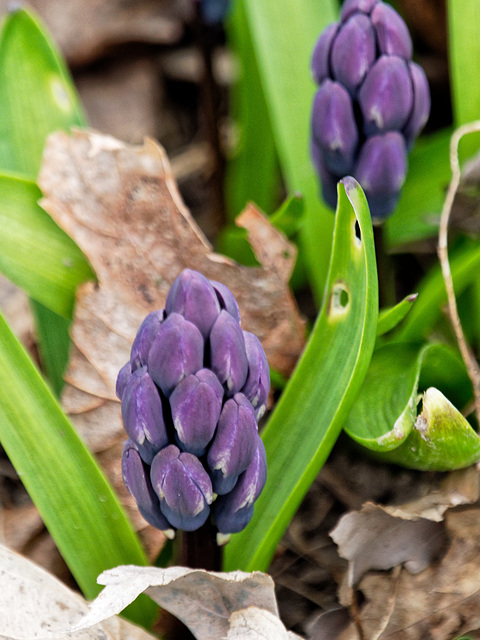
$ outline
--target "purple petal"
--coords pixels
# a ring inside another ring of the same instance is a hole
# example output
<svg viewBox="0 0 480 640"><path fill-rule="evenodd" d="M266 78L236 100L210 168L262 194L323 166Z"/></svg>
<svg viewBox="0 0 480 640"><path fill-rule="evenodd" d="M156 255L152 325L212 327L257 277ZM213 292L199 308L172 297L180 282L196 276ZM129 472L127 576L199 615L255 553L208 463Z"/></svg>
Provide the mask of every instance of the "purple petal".
<svg viewBox="0 0 480 640"><path fill-rule="evenodd" d="M376 58L376 47L375 34L370 19L365 15L358 13L349 18L340 28L332 45L331 58L331 65L333 78L342 84L353 97Z"/></svg>
<svg viewBox="0 0 480 640"><path fill-rule="evenodd" d="M413 86L407 63L403 59L396 56L381 56L370 70L359 92L359 103L364 117L364 133L368 136L391 130L401 130L406 123L413 107Z"/></svg>
<svg viewBox="0 0 480 640"><path fill-rule="evenodd" d="M173 313L177 313L181 315L187 320L193 323L200 331L205 339L208 337L211 328L220 312L220 306L214 289L208 280L200 273L186 268L175 280L168 294L166 301L165 308L167 315Z"/></svg>
<svg viewBox="0 0 480 640"><path fill-rule="evenodd" d="M221 411L223 398L223 390L222 386L213 372L207 369L202 369L194 375L187 376L175 388L170 398L173 422L181 448L186 451L197 456L203 455L214 434Z"/></svg>
<svg viewBox="0 0 480 640"><path fill-rule="evenodd" d="M315 95L312 112L312 137L321 152L323 161L327 169L334 174L342 176L351 172L358 143L358 133L351 99L345 88L337 82L327 79L322 84Z"/></svg>
<svg viewBox="0 0 480 640"><path fill-rule="evenodd" d="M204 344L202 335L197 327L177 313L173 313L163 322L151 347L148 357L148 370L154 382L160 387L164 394L168 397L178 382L188 375L194 373L203 367L203 358Z"/></svg>
<svg viewBox="0 0 480 640"><path fill-rule="evenodd" d="M361 185L365 192L373 219L382 220L393 212L399 197L399 193L405 179L407 168L407 153L405 141L402 135L397 132L390 132L385 134L371 137L367 139L360 152L358 161L354 176Z"/></svg>
<svg viewBox="0 0 480 640"><path fill-rule="evenodd" d="M334 209L336 208L337 198L337 184L340 178L328 171L323 160L322 153L320 147L313 138L311 141L311 154L313 163L320 178L323 198L327 204Z"/></svg>
<svg viewBox="0 0 480 640"><path fill-rule="evenodd" d="M314 79L317 84L321 84L323 80L331 75L330 68L330 60L331 46L339 27L338 23L333 23L326 27L320 36L316 44L313 52L311 66Z"/></svg>
<svg viewBox="0 0 480 640"><path fill-rule="evenodd" d="M132 346L130 360L133 371L147 364L148 354L152 344L158 332L163 321L164 313L162 309L158 311L154 311L147 315L140 326L138 330Z"/></svg>
<svg viewBox="0 0 480 640"><path fill-rule="evenodd" d="M240 312L239 307L235 298L229 289L223 284L219 282L215 281L210 281L211 285L214 287L221 309L225 309L240 325L241 323Z"/></svg>
<svg viewBox="0 0 480 640"><path fill-rule="evenodd" d="M427 78L422 68L415 63L410 62L409 67L412 79L414 91L414 101L412 111L403 131L407 141L407 145L410 149L418 135L425 125L428 119L430 111L430 92Z"/></svg>
<svg viewBox="0 0 480 640"><path fill-rule="evenodd" d="M136 443L144 447L154 453L168 444L168 437L164 421L161 397L157 388L148 373L146 367L142 367L132 374L124 389L121 406L123 423L128 436Z"/></svg>
<svg viewBox="0 0 480 640"><path fill-rule="evenodd" d="M257 432L258 428L254 411L250 403L243 394L239 393L224 404L220 417L216 433L207 455L207 463L211 473L212 482L215 493L222 495L231 491L237 481L239 474L246 470L255 455Z"/></svg>
<svg viewBox="0 0 480 640"><path fill-rule="evenodd" d="M226 310L222 310L220 314L212 328L209 341L210 349L209 355L210 359L210 367L214 372L229 394L233 395L242 388L246 381L248 370L248 362L243 334L239 324Z"/></svg>
<svg viewBox="0 0 480 640"><path fill-rule="evenodd" d="M120 370L117 377L116 386L116 394L119 400L121 400L126 385L129 379L132 374L132 370L129 360Z"/></svg>
<svg viewBox="0 0 480 640"><path fill-rule="evenodd" d="M153 526L161 530L167 530L171 528L170 524L160 511L160 506L158 498L153 490L150 480L150 474L148 466L144 464L133 442L128 439L124 446L122 457L122 475L124 484L137 503L139 510L146 521Z"/></svg>
<svg viewBox="0 0 480 640"><path fill-rule="evenodd" d="M173 527L186 531L194 531L203 525L208 517L210 510L209 506L213 500L212 485L209 477L201 463L194 455L187 453L181 453L175 445L169 445L155 456L151 468L151 478L153 489L159 498L161 511Z"/></svg>
<svg viewBox="0 0 480 640"><path fill-rule="evenodd" d="M266 404L270 386L270 372L268 362L262 346L258 338L250 332L244 331L244 335L246 350L248 361L248 373L246 382L242 390L242 392L250 402L255 410L257 421L262 417L266 409Z"/></svg>
<svg viewBox="0 0 480 640"><path fill-rule="evenodd" d="M214 521L220 533L226 534L239 532L245 528L252 517L254 504L261 492L265 484L267 475L267 464L264 445L261 438L257 435L257 446L254 457L248 468L240 475L236 484L232 491L226 495L220 497L214 502L213 513Z"/></svg>
<svg viewBox="0 0 480 640"><path fill-rule="evenodd" d="M379 0L345 0L342 7L341 16L342 21L346 21L350 16L356 12L361 12L366 14L370 14L372 10Z"/></svg>
<svg viewBox="0 0 480 640"><path fill-rule="evenodd" d="M408 28L401 16L389 5L383 2L379 2L372 11L371 18L373 24L376 32L379 50L381 54L394 55L402 57L411 60L413 48L412 42Z"/></svg>

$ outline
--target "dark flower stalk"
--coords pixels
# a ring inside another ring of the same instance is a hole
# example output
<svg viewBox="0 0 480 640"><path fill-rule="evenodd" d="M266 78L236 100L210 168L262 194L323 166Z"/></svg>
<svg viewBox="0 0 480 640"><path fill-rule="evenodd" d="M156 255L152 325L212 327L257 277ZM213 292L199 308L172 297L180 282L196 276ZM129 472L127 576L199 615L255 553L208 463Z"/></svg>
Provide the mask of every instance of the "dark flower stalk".
<svg viewBox="0 0 480 640"><path fill-rule="evenodd" d="M238 306L232 294L224 285L208 280L198 272L185 269L172 285L163 310L150 313L140 327L132 347L130 359L118 374L117 395L121 401L122 417L128 438L123 451L122 466L124 482L146 520L173 539L177 530L185 532L192 549L185 549L184 561L197 567L220 569L215 543L224 541L247 526L253 512L253 506L266 481L266 457L257 422L265 410L269 387L269 368L262 346L254 335L241 329ZM201 551L203 557L196 557L193 547Z"/></svg>

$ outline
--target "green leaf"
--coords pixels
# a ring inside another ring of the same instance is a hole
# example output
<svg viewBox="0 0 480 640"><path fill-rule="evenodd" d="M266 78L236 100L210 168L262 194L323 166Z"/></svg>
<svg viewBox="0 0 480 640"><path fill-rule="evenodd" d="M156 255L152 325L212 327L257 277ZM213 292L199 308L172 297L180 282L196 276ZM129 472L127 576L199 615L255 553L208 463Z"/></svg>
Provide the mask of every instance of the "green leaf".
<svg viewBox="0 0 480 640"><path fill-rule="evenodd" d="M0 271L10 280L37 301L67 319L71 318L74 304L76 286L82 282L95 277L85 258L74 242L58 227L52 219L37 203L42 195L35 182L16 176L0 174L0 226L2 230L0 237Z"/></svg>
<svg viewBox="0 0 480 640"><path fill-rule="evenodd" d="M302 196L299 194L295 194L284 201L277 211L276 211L271 215L270 220L272 224L290 239L295 239L299 233L303 224L304 208L304 202Z"/></svg>
<svg viewBox="0 0 480 640"><path fill-rule="evenodd" d="M310 157L310 115L315 91L315 87L310 71L310 60L315 43L323 29L338 18L338 3L334 0L301 0L284 0L280 2L276 0L242 0L271 122L281 169L290 193L300 192L305 199L305 223L303 227L301 248L304 252L310 280L317 300L321 300L327 275L334 219L332 211L321 200L319 185Z"/></svg>
<svg viewBox="0 0 480 640"><path fill-rule="evenodd" d="M365 375L374 345L378 310L378 288L371 218L363 191L352 178L344 178L338 188L339 198L331 262L323 307L301 358L262 434L267 453L268 467L267 483L256 504L252 521L245 531L233 537L225 551L225 569L266 570L277 544L304 496L330 452L340 432L345 418Z"/></svg>
<svg viewBox="0 0 480 640"><path fill-rule="evenodd" d="M404 298L401 302L394 306L386 309L381 310L378 320L377 329L377 337L381 336L395 328L405 317L410 311L414 302L418 298L417 294L413 294Z"/></svg>
<svg viewBox="0 0 480 640"><path fill-rule="evenodd" d="M46 137L50 133L58 129L68 130L73 126L85 126L86 121L68 72L60 54L40 22L30 10L17 9L7 14L0 37L0 90L2 98L0 102L0 169L24 174L33 179L37 178Z"/></svg>
<svg viewBox="0 0 480 640"><path fill-rule="evenodd" d="M86 597L91 599L101 590L95 579L102 570L122 564L146 564L145 555L118 501L90 453L82 442L23 348L0 315L0 384L3 399L0 403L0 440L64 558ZM130 616L139 622L151 619L155 607L152 602L137 602L129 612Z"/></svg>
<svg viewBox="0 0 480 640"><path fill-rule="evenodd" d="M471 390L471 385L461 359L451 350L444 345L436 344L427 345L420 349L413 345L396 343L384 346L375 352L360 392L351 410L344 427L347 434L359 444L374 452L382 459L416 469L444 471L468 466L480 457L480 440L463 416L438 389L431 387L424 397L422 413L417 417L419 382L425 364L427 372L422 381L437 377L439 384L453 394L462 393L464 388Z"/></svg>

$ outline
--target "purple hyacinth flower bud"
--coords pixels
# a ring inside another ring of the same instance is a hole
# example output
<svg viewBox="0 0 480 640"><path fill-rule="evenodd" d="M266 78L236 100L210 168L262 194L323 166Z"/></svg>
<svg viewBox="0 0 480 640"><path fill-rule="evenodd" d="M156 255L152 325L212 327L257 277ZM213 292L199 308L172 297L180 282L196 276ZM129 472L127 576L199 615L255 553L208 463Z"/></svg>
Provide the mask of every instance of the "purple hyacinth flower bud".
<svg viewBox="0 0 480 640"><path fill-rule="evenodd" d="M246 350L248 361L248 373L246 382L242 390L242 392L250 402L255 410L257 421L262 417L266 409L266 405L270 384L270 374L268 362L260 340L253 334L244 330L244 335Z"/></svg>
<svg viewBox="0 0 480 640"><path fill-rule="evenodd" d="M157 388L149 375L146 367L139 368L130 376L123 393L121 406L123 423L128 436L137 444L144 460L149 464L158 450L168 444L168 437L164 421L161 397Z"/></svg>
<svg viewBox="0 0 480 640"><path fill-rule="evenodd" d="M153 489L159 498L161 511L173 527L186 531L194 531L203 525L208 518L210 510L209 506L213 500L212 485L209 477L198 458L189 453L182 452L174 445L169 445L158 453L153 460L151 468L151 478Z"/></svg>
<svg viewBox="0 0 480 640"><path fill-rule="evenodd" d="M412 82L407 63L403 59L396 56L381 56L370 70L359 92L359 102L364 118L364 133L368 136L391 130L401 130L406 123L413 107L413 91Z"/></svg>
<svg viewBox="0 0 480 640"><path fill-rule="evenodd" d="M414 101L412 111L403 131L406 139L408 148L410 148L418 135L427 122L430 111L430 92L427 78L422 68L415 63L410 62L409 67L412 79L414 92Z"/></svg>
<svg viewBox="0 0 480 640"><path fill-rule="evenodd" d="M177 439L181 449L197 456L203 455L214 434L222 407L223 395L223 388L214 373L208 369L202 369L195 374L187 376L176 387L170 397L170 401L173 423L176 431Z"/></svg>
<svg viewBox="0 0 480 640"><path fill-rule="evenodd" d="M216 526L221 534L237 533L245 528L253 515L253 505L260 494L265 484L267 475L267 465L264 445L261 438L257 435L257 447L252 461L246 471L241 474L235 486L231 492L218 498L215 502L213 508L213 515Z"/></svg>
<svg viewBox="0 0 480 640"><path fill-rule="evenodd" d="M240 324L241 324L240 312L239 307L235 298L229 289L223 284L219 282L214 281L210 281L216 292L221 308L225 310Z"/></svg>
<svg viewBox="0 0 480 640"><path fill-rule="evenodd" d="M389 132L382 135L374 136L366 140L360 152L358 161L354 176L362 186L366 195L372 216L374 221L380 221L389 215L395 207L398 199L399 193L405 179L407 168L407 153L405 141L402 135L397 132Z"/></svg>
<svg viewBox="0 0 480 640"><path fill-rule="evenodd" d="M188 375L194 373L203 367L203 360L204 344L202 335L197 327L177 313L172 313L162 324L154 340L148 355L148 370L154 382L160 387L164 394L168 397L178 382Z"/></svg>
<svg viewBox="0 0 480 640"><path fill-rule="evenodd" d="M243 394L239 393L224 404L219 420L216 433L207 455L207 463L211 473L212 482L215 493L222 495L231 491L237 481L239 475L248 467L252 460L255 452L258 429L255 414L251 404Z"/></svg>
<svg viewBox="0 0 480 640"><path fill-rule="evenodd" d="M370 19L365 15L358 13L347 20L340 28L333 43L331 53L331 65L333 78L339 82L354 96L358 87L362 83L376 56L376 47L375 34Z"/></svg>
<svg viewBox="0 0 480 640"><path fill-rule="evenodd" d="M246 381L248 370L248 363L243 333L239 324L226 310L222 310L220 314L212 328L209 341L210 345L210 367L217 376L229 395L233 395L242 388Z"/></svg>
<svg viewBox="0 0 480 640"><path fill-rule="evenodd" d="M351 99L345 88L336 82L326 78L315 95L312 113L312 133L314 141L319 147L325 167L334 174L342 176L348 174L352 169L358 142L358 133Z"/></svg>
<svg viewBox="0 0 480 640"><path fill-rule="evenodd" d="M168 294L165 305L165 310L168 316L172 313L177 313L183 316L187 320L193 323L200 331L205 339L208 337L211 328L220 313L220 305L214 289L206 277L198 272L189 269L185 269L175 280Z"/></svg>
<svg viewBox="0 0 480 640"><path fill-rule="evenodd" d="M203 18L207 24L214 25L221 23L228 12L230 4L230 0L200 0L201 12Z"/></svg>
<svg viewBox="0 0 480 640"><path fill-rule="evenodd" d="M152 312L146 316L138 330L132 346L130 358L131 366L133 371L147 364L149 350L159 330L164 318L163 310L158 310Z"/></svg>
<svg viewBox="0 0 480 640"><path fill-rule="evenodd" d="M338 23L333 23L325 28L316 44L313 52L311 65L313 77L316 83L320 85L324 79L330 76L330 55L332 43L338 30Z"/></svg>
<svg viewBox="0 0 480 640"><path fill-rule="evenodd" d="M328 205L334 209L336 208L337 192L337 183L340 178L328 171L323 161L321 150L315 140L311 140L311 154L313 163L320 178L323 198Z"/></svg>
<svg viewBox="0 0 480 640"><path fill-rule="evenodd" d="M127 440L123 448L122 461L122 471L123 481L127 489L136 501L140 512L143 517L148 523L157 528L164 531L171 529L171 525L163 515L160 510L160 506L159 501L151 485L149 467L143 462L135 445L131 440Z"/></svg>
<svg viewBox="0 0 480 640"><path fill-rule="evenodd" d="M361 12L366 14L370 14L372 10L379 0L345 0L342 7L341 16L341 21L346 21L350 16L356 12Z"/></svg>
<svg viewBox="0 0 480 640"><path fill-rule="evenodd" d="M132 370L131 368L130 361L129 361L121 368L117 377L116 386L116 394L118 399L121 400L123 393L125 387L129 379L132 374Z"/></svg>
<svg viewBox="0 0 480 640"><path fill-rule="evenodd" d="M374 8L371 14L371 19L376 32L379 50L381 54L394 55L410 60L412 56L413 47L411 38L406 24L399 14L389 5L383 2L379 2Z"/></svg>

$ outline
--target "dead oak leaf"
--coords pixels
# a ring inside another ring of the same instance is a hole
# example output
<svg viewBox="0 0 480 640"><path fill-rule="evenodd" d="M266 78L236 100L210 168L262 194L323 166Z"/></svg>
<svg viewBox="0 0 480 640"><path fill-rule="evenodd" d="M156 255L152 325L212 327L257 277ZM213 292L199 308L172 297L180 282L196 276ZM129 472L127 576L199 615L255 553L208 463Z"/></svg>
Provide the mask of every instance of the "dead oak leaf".
<svg viewBox="0 0 480 640"><path fill-rule="evenodd" d="M184 268L196 269L210 279L220 281L230 288L238 301L242 317L242 327L256 334L264 346L270 365L286 375L291 372L304 345L304 325L288 287L288 280L295 262L295 248L251 205L241 219L254 246L259 248L261 267L246 268L214 252L182 201L164 150L154 140L146 140L143 146L129 146L112 137L91 131L75 131L72 136L59 132L49 137L38 182L44 194L42 205L60 227L73 238L89 260L98 278L97 283L87 282L79 288L71 335L74 346L67 374L64 404L79 432L94 452L105 451L125 438L115 391L116 376L121 366L128 360L131 343L142 320L151 310L163 308L170 285Z"/></svg>

